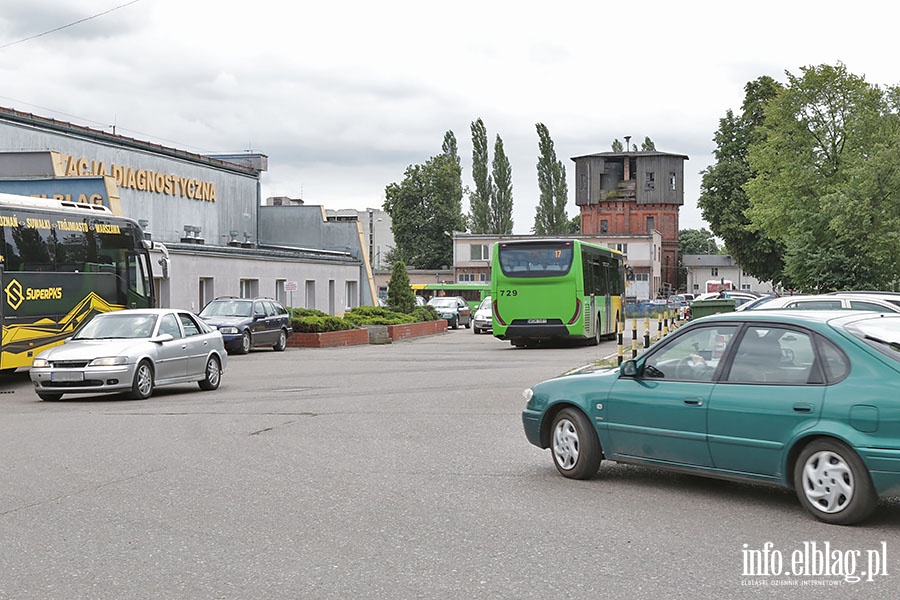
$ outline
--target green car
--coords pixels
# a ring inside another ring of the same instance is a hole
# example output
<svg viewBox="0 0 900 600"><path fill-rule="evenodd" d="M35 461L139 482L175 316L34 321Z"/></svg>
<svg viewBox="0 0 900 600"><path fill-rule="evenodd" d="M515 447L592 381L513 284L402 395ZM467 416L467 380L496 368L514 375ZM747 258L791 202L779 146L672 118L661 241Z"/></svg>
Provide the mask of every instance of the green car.
<svg viewBox="0 0 900 600"><path fill-rule="evenodd" d="M850 311L752 311L721 314L699 319L665 337L642 354L616 368L546 380L525 391L524 430L529 443L550 450L556 467L563 476L581 480L595 477L603 459L718 478L769 484L794 489L802 505L819 520L835 524L853 524L872 514L880 496L900 496L900 315Z"/></svg>

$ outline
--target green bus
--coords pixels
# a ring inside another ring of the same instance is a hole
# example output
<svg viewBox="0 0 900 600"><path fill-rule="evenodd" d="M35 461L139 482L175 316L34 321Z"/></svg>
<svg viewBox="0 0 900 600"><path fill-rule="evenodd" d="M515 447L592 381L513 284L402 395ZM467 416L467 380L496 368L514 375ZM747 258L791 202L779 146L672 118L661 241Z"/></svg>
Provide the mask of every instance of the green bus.
<svg viewBox="0 0 900 600"><path fill-rule="evenodd" d="M0 322L2 329L0 340L0 371L32 366L32 358L45 349L61 343L96 313L119 309L153 307L155 303L149 252L140 226L132 220L114 215L105 206L0 194Z"/></svg>
<svg viewBox="0 0 900 600"><path fill-rule="evenodd" d="M472 309L473 314L478 308L482 300L490 294L490 284L486 282L482 283L443 283L411 284L412 289L417 296L423 296L426 300L436 296L459 296L464 298L469 304Z"/></svg>
<svg viewBox="0 0 900 600"><path fill-rule="evenodd" d="M494 336L520 348L552 340L580 339L597 345L601 338L617 334L617 322L624 318L625 266L624 255L618 251L572 239L543 239L537 240L499 242L494 245L492 257L491 288Z"/></svg>

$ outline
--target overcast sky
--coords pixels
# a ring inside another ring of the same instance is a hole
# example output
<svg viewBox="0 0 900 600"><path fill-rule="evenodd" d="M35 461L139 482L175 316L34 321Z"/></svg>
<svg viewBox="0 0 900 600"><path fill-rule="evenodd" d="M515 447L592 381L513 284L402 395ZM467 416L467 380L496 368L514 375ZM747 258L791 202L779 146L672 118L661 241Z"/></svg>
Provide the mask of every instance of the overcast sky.
<svg viewBox="0 0 900 600"><path fill-rule="evenodd" d="M784 82L785 71L797 74L802 66L843 62L851 72L881 86L898 84L895 9L885 2L702 1L582 2L539 3L526 1L371 1L94 0L3 0L0 16L0 106L110 131L196 153L252 152L267 154L269 169L262 177L263 196L291 196L332 209L382 207L385 185L402 180L405 169L439 153L445 131L452 130L458 140L465 185L472 187L470 122L482 117L491 143L499 133L512 166L515 233L530 232L538 199L536 122L547 124L558 156L566 166L570 192L569 217L575 216L573 156L611 150L612 139L628 136L639 143L648 135L660 151L689 155L681 228L706 227L696 203L702 170L711 164L715 130L728 109L739 111L745 83L765 74Z"/></svg>

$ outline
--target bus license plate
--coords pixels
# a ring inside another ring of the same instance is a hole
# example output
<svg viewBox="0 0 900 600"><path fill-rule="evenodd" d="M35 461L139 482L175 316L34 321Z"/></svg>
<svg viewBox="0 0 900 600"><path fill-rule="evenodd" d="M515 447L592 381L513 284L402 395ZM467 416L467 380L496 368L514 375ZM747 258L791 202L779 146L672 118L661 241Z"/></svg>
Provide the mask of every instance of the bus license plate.
<svg viewBox="0 0 900 600"><path fill-rule="evenodd" d="M75 372L55 372L51 373L51 381L83 381L85 375L80 370Z"/></svg>
<svg viewBox="0 0 900 600"><path fill-rule="evenodd" d="M547 323L547 319L528 319L527 322L529 324L545 324Z"/></svg>

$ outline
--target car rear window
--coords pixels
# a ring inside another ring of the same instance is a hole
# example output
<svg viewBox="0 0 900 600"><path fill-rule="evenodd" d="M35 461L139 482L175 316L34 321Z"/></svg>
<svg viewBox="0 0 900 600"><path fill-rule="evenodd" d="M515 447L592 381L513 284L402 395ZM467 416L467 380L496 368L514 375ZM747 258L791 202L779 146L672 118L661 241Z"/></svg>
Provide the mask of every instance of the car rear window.
<svg viewBox="0 0 900 600"><path fill-rule="evenodd" d="M880 316L877 318L863 319L849 323L845 329L871 347L894 360L900 362L900 318Z"/></svg>

